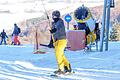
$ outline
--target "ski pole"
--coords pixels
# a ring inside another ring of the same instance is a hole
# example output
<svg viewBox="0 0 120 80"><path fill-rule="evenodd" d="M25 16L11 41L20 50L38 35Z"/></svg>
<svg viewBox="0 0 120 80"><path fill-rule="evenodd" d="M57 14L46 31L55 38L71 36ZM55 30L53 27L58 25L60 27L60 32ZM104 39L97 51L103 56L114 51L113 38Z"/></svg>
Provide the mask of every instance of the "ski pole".
<svg viewBox="0 0 120 80"><path fill-rule="evenodd" d="M52 29L51 24L51 20L50 22L49 16L46 9L42 0L41 0L43 7L44 10L47 17L48 22L51 29ZM51 35L54 43L54 38L52 34ZM45 31L47 28L46 26Z"/></svg>

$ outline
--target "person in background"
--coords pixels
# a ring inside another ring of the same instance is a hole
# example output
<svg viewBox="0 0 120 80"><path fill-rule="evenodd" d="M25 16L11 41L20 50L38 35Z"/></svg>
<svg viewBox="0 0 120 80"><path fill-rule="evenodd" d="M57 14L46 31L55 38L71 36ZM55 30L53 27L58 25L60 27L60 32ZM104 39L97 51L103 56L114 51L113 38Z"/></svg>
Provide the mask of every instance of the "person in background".
<svg viewBox="0 0 120 80"><path fill-rule="evenodd" d="M12 33L11 40L11 45L14 45L14 37Z"/></svg>
<svg viewBox="0 0 120 80"><path fill-rule="evenodd" d="M87 24L88 23L82 22L84 23L78 23L78 30L85 30L85 46L86 48L88 43L87 40L88 42L87 37L90 33L90 30Z"/></svg>
<svg viewBox="0 0 120 80"><path fill-rule="evenodd" d="M18 27L16 23L14 25L14 29L12 35L13 33L14 39L14 45L20 45L20 42L18 38L21 31L19 27Z"/></svg>
<svg viewBox="0 0 120 80"><path fill-rule="evenodd" d="M73 25L74 30L78 30L78 29L77 25Z"/></svg>
<svg viewBox="0 0 120 80"><path fill-rule="evenodd" d="M58 74L63 74L68 72L71 73L71 69L72 71L70 63L67 59L64 54L64 50L66 46L67 43L66 38L65 26L63 21L60 17L60 13L57 9L56 11L53 11L52 16L53 22L52 23L52 27L50 31L53 36L53 41L55 49L56 61L57 59L58 66L58 70L53 73Z"/></svg>
<svg viewBox="0 0 120 80"><path fill-rule="evenodd" d="M96 41L100 41L100 31L99 24L98 21L95 25L95 31L94 31L96 35Z"/></svg>
<svg viewBox="0 0 120 80"><path fill-rule="evenodd" d="M11 45L11 40L9 36L6 41L7 46L8 45Z"/></svg>
<svg viewBox="0 0 120 80"><path fill-rule="evenodd" d="M4 42L5 46L6 44L6 38L8 38L8 36L7 36L5 31L4 28L0 35L1 36L1 40L0 44L1 46L4 40Z"/></svg>

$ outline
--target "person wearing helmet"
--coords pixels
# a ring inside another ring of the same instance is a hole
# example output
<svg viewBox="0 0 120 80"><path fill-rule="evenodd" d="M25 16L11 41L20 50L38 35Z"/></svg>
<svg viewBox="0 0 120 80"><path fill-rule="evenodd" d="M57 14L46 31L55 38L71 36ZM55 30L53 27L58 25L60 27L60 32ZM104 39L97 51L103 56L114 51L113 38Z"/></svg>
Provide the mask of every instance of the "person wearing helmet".
<svg viewBox="0 0 120 80"><path fill-rule="evenodd" d="M65 56L64 54L64 50L66 46L67 42L66 39L66 35L64 23L62 19L60 17L60 13L57 9L56 11L53 11L52 16L53 22L52 23L52 27L50 31L53 36L53 39L55 50L56 59L58 64L58 70L53 73L58 74L63 74L69 72L71 72L71 66L69 62Z"/></svg>

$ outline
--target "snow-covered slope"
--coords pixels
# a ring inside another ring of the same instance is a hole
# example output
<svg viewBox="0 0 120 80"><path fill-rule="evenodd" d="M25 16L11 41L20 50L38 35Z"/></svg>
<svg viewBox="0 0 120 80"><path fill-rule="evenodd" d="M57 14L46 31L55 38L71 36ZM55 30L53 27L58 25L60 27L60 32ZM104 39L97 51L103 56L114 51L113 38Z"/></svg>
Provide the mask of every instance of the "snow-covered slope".
<svg viewBox="0 0 120 80"><path fill-rule="evenodd" d="M0 80L120 80L120 53L120 42L110 42L109 47L109 51L100 52L96 52L94 49L92 52L84 52L83 50L79 51L72 51L66 50L65 53L66 56L69 60L72 66L72 68L75 72L75 74L71 75L65 75L67 76L61 75L59 76L61 77L51 77L50 74L52 74L57 68L57 66L55 58L54 49L51 49L43 47L47 52L46 54L33 54L33 46L29 45L21 46L7 46L1 45L0 48Z"/></svg>

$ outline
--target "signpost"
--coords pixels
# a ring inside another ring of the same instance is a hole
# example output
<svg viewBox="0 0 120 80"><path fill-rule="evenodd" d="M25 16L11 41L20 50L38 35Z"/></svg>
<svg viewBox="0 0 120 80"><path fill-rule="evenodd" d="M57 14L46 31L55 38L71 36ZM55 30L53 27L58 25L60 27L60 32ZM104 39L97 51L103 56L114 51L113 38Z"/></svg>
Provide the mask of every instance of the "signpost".
<svg viewBox="0 0 120 80"><path fill-rule="evenodd" d="M65 20L67 23L67 30L69 30L69 23L72 19L71 15L69 14L67 14L64 19L65 19Z"/></svg>

